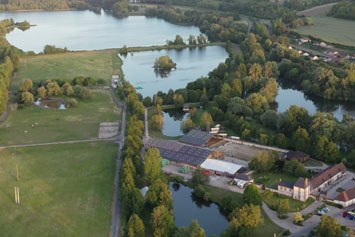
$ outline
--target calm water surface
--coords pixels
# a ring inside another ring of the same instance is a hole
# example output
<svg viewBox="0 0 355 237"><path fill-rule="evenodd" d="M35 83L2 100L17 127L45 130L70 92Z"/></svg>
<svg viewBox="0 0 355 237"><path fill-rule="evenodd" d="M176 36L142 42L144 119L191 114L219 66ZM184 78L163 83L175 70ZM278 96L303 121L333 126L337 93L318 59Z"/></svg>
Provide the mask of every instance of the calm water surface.
<svg viewBox="0 0 355 237"><path fill-rule="evenodd" d="M96 14L90 11L61 11L57 12L32 12L0 13L0 19L12 18L17 22L26 20L37 26L29 28L31 29L24 31L16 29L6 36L9 42L13 45L25 51L30 51L41 52L46 44L53 45L60 47L66 47L71 50L90 50L112 48L118 48L124 45L131 46L142 46L161 45L166 44L166 40L173 40L176 34L180 34L186 40L190 34L195 35L200 34L199 28L192 26L180 26L169 23L161 19L153 18L147 18L143 16L132 16L125 18L119 19L107 14L102 11L102 14Z"/></svg>
<svg viewBox="0 0 355 237"><path fill-rule="evenodd" d="M202 76L205 76L228 57L226 50L220 46L209 46L209 47L178 50L147 51L130 54L123 58L123 71L125 75L125 79L131 82L134 87L142 87L143 89L137 91L144 96L152 96L159 91L167 92L171 89L185 88L188 83L193 81ZM169 75L161 75L154 70L153 66L156 58L167 55L177 64L176 70L171 71Z"/></svg>
<svg viewBox="0 0 355 237"><path fill-rule="evenodd" d="M164 121L164 126L162 131L163 135L164 135L173 137L185 135L184 134L181 129L181 123L182 121L187 119L188 115L188 113L184 112L181 108L179 109L173 109L165 110L163 111Z"/></svg>
<svg viewBox="0 0 355 237"><path fill-rule="evenodd" d="M291 88L287 87L282 88L280 85L279 87L278 95L275 100L278 105L277 112L284 112L289 109L290 106L295 105L306 108L310 114L314 114L318 111L333 113L335 118L337 118L340 122L343 118L343 114L347 113L355 118L355 103L339 103L335 101L331 101L318 98L311 98L307 97L304 93L296 89Z"/></svg>
<svg viewBox="0 0 355 237"><path fill-rule="evenodd" d="M221 233L229 227L229 223L226 217L219 211L219 207L214 203L210 204L204 203L195 198L192 193L194 191L190 188L176 183L171 183L170 188L174 201L174 209L175 219L176 225L180 227L185 226L189 226L192 220L196 219L201 227L204 228L205 232L207 236L217 235L221 235Z"/></svg>

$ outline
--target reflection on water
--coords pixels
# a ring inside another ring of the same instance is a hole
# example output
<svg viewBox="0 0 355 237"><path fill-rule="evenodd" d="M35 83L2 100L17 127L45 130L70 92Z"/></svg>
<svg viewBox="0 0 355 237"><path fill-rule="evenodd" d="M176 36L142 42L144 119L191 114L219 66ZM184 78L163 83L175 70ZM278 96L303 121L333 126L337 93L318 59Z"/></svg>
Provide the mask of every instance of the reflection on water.
<svg viewBox="0 0 355 237"><path fill-rule="evenodd" d="M186 41L190 34L195 35L200 34L199 27L175 25L167 22L161 19L153 18L148 18L144 16L131 16L119 19L112 16L104 12L100 15L89 11L55 11L53 12L27 12L5 13L0 13L0 19L12 18L17 22L26 20L35 26L24 32L18 29L16 29L7 35L8 41L13 45L25 51L30 51L41 52L46 44L53 45L63 48L66 47L70 50L88 50L114 48L119 48L125 45L130 46L141 46L164 45L168 39L174 39L177 34L181 35Z"/></svg>
<svg viewBox="0 0 355 237"><path fill-rule="evenodd" d="M152 96L159 91L167 92L171 89L185 88L188 82L191 82L202 76L207 76L210 71L227 58L227 52L222 46L211 46L210 47L196 48L192 50L187 48L180 50L172 50L150 51L140 52L128 55L123 58L123 65L122 67L125 74L125 78L135 87L141 86L143 89L139 91L143 96ZM165 55L169 56L177 65L176 70L172 70L168 75L163 75L163 79L159 74L155 73L153 67L155 59Z"/></svg>
<svg viewBox="0 0 355 237"><path fill-rule="evenodd" d="M341 103L336 101L326 100L321 98L315 97L310 97L306 96L303 92L298 90L292 86L293 85L288 83L284 83L279 86L279 90L278 95L275 100L277 103L277 112L284 112L292 105L296 105L300 107L304 107L308 110L310 114L314 114L318 111L333 113L335 118L337 118L340 122L342 119L344 114L347 113L355 118L355 103L347 103L343 102Z"/></svg>
<svg viewBox="0 0 355 237"><path fill-rule="evenodd" d="M164 126L162 131L163 135L174 137L176 136L180 136L184 135L182 131L181 130L181 124L182 120L186 120L188 116L188 113L184 112L181 108L177 109L171 109L165 110L163 111L164 121Z"/></svg>
<svg viewBox="0 0 355 237"><path fill-rule="evenodd" d="M219 208L216 204L212 203L206 202L198 198L194 197L192 189L186 186L174 183L170 183L170 188L174 201L174 212L176 225L180 227L185 226L189 226L192 220L196 219L199 223L202 228L204 228L207 236L217 235L221 235L223 231L227 229L229 225L227 218L220 212Z"/></svg>

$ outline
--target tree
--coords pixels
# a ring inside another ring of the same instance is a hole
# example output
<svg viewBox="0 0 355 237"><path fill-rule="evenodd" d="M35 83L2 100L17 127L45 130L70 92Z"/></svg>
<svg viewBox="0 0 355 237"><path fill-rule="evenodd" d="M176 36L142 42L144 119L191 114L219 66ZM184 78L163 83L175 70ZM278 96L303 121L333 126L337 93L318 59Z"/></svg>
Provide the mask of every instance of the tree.
<svg viewBox="0 0 355 237"><path fill-rule="evenodd" d="M182 107L184 103L184 97L180 94L174 94L173 98L174 104L176 107Z"/></svg>
<svg viewBox="0 0 355 237"><path fill-rule="evenodd" d="M46 86L47 87L48 95L49 96L58 96L62 95L62 91L58 84L56 83L58 82L49 81Z"/></svg>
<svg viewBox="0 0 355 237"><path fill-rule="evenodd" d="M206 235L204 229L199 226L201 225L199 225L197 220L193 220L189 228L189 236L192 237L205 237Z"/></svg>
<svg viewBox="0 0 355 237"><path fill-rule="evenodd" d="M20 89L20 90L25 92L27 91L31 91L32 87L33 87L33 83L32 80L28 79L25 79L22 83L22 85Z"/></svg>
<svg viewBox="0 0 355 237"><path fill-rule="evenodd" d="M252 160L249 165L253 169L257 172L267 172L271 170L274 167L275 163L279 158L279 153L274 151L270 152L266 152L258 153Z"/></svg>
<svg viewBox="0 0 355 237"><path fill-rule="evenodd" d="M283 171L290 174L291 175L298 177L306 177L307 175L307 171L303 164L296 160L292 160L290 161L286 161L283 168Z"/></svg>
<svg viewBox="0 0 355 237"><path fill-rule="evenodd" d="M287 199L281 199L279 202L279 204L277 208L277 213L281 216L287 214L287 213L289 209L289 200Z"/></svg>
<svg viewBox="0 0 355 237"><path fill-rule="evenodd" d="M189 44L192 45L196 45L197 43L196 37L194 35L190 35L189 38Z"/></svg>
<svg viewBox="0 0 355 237"><path fill-rule="evenodd" d="M156 179L163 176L162 170L161 167L162 158L160 154L160 151L156 148L149 148L146 154L145 155L145 176L146 176L149 183L153 183Z"/></svg>
<svg viewBox="0 0 355 237"><path fill-rule="evenodd" d="M26 91L22 93L21 100L25 105L32 105L34 102L34 98L33 94L27 91Z"/></svg>
<svg viewBox="0 0 355 237"><path fill-rule="evenodd" d="M231 213L230 218L231 218L230 225L228 233L229 236L252 236L252 232L261 224L265 221L263 219L262 217L261 210L260 206L249 205L245 204L242 208L238 209L237 209Z"/></svg>
<svg viewBox="0 0 355 237"><path fill-rule="evenodd" d="M190 116L188 116L186 120L182 121L181 125L181 129L184 133L188 133L188 132L196 127Z"/></svg>
<svg viewBox="0 0 355 237"><path fill-rule="evenodd" d="M159 178L158 177L151 185L147 193L146 199L149 204L154 207L155 206L164 205L170 209L172 208L173 200L171 195L172 195L168 185Z"/></svg>
<svg viewBox="0 0 355 237"><path fill-rule="evenodd" d="M246 103L242 98L238 97L233 97L235 98L230 99L228 103L228 111L229 111L234 114L238 115L251 116L252 114L252 110L248 107Z"/></svg>
<svg viewBox="0 0 355 237"><path fill-rule="evenodd" d="M254 64L253 64L249 70L249 74L253 79L258 80L260 77L261 79L262 73L262 66L260 64L256 63Z"/></svg>
<svg viewBox="0 0 355 237"><path fill-rule="evenodd" d="M174 41L174 44L177 45L185 45L185 44L182 37L180 35L176 35L176 37Z"/></svg>
<svg viewBox="0 0 355 237"><path fill-rule="evenodd" d="M174 217L164 205L161 205L153 209L152 218L152 224L154 232L154 237L168 237L172 235L176 228L174 220Z"/></svg>
<svg viewBox="0 0 355 237"><path fill-rule="evenodd" d="M205 89L204 87L203 92L200 98L200 102L202 106L206 106L208 104L209 100L207 95L206 88Z"/></svg>
<svg viewBox="0 0 355 237"><path fill-rule="evenodd" d="M210 127L213 122L212 115L211 117L210 113L206 112L204 112L201 117L201 127L203 127L207 130L205 131L209 131Z"/></svg>
<svg viewBox="0 0 355 237"><path fill-rule="evenodd" d="M38 97L43 98L45 98L47 95L47 91L45 87L43 86L42 86L37 89Z"/></svg>
<svg viewBox="0 0 355 237"><path fill-rule="evenodd" d="M198 44L206 44L207 42L207 41L206 37L201 34L197 37Z"/></svg>
<svg viewBox="0 0 355 237"><path fill-rule="evenodd" d="M145 228L143 222L139 217L137 214L133 214L129 219L127 227L128 231L128 237L144 237L145 235Z"/></svg>
<svg viewBox="0 0 355 237"><path fill-rule="evenodd" d="M316 236L319 237L341 237L343 236L343 232L341 228L341 225L337 223L337 219L333 217L325 215L324 214L321 218L321 223L316 228Z"/></svg>
<svg viewBox="0 0 355 237"><path fill-rule="evenodd" d="M112 8L113 12L114 15L117 16L121 16L123 14L127 14L128 12L128 4L127 0L121 0L123 1L119 1L114 4Z"/></svg>
<svg viewBox="0 0 355 237"><path fill-rule="evenodd" d="M301 213L300 212L296 212L293 217L293 218L294 223L301 223L305 220L304 219Z"/></svg>
<svg viewBox="0 0 355 237"><path fill-rule="evenodd" d="M306 129L299 127L294 133L292 137L292 143L294 148L299 151L309 152L310 148L310 140L308 131Z"/></svg>
<svg viewBox="0 0 355 237"><path fill-rule="evenodd" d="M197 168L196 168L191 179L191 182L194 186L206 184L209 182L210 177L206 174L205 175L205 171L199 167Z"/></svg>
<svg viewBox="0 0 355 237"><path fill-rule="evenodd" d="M162 56L156 59L154 64L154 68L158 70L163 70L167 71L171 70L171 69L176 67L176 63L174 63L172 59L168 56Z"/></svg>
<svg viewBox="0 0 355 237"><path fill-rule="evenodd" d="M68 108L76 107L78 104L77 100L74 98L70 98L68 101L66 107L67 105L67 109Z"/></svg>
<svg viewBox="0 0 355 237"><path fill-rule="evenodd" d="M243 194L243 199L245 203L251 205L249 204L258 205L262 205L262 198L260 190L255 184L251 184L247 186Z"/></svg>
<svg viewBox="0 0 355 237"><path fill-rule="evenodd" d="M74 95L75 92L73 88L70 84L71 83L66 82L63 86L62 88L64 96L65 95L70 96Z"/></svg>
<svg viewBox="0 0 355 237"><path fill-rule="evenodd" d="M151 97L148 96L144 98L143 103L145 107L150 107L152 105L152 101Z"/></svg>

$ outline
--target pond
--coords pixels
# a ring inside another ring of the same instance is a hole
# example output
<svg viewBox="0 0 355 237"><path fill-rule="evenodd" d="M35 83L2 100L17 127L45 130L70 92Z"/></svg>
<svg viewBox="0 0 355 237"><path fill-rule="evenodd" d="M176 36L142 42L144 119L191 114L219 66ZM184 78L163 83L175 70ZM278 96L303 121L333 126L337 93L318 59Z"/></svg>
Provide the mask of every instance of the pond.
<svg viewBox="0 0 355 237"><path fill-rule="evenodd" d="M148 18L144 16L130 16L125 18L119 19L107 14L103 10L100 15L90 11L58 11L56 12L32 12L0 13L0 19L13 18L15 22L27 20L33 25L29 30L23 31L16 29L7 35L8 41L13 45L25 51L34 51L38 53L42 51L45 45L54 45L57 47L66 47L70 50L94 50L112 48L119 48L125 45L130 46L141 46L162 45L166 44L166 40L173 40L177 34L181 35L184 39L188 38L190 34L195 35L200 34L199 28L192 26L180 26L169 23L161 19L153 18Z"/></svg>
<svg viewBox="0 0 355 237"><path fill-rule="evenodd" d="M219 63L224 62L228 55L224 47L218 46L208 46L210 47L196 48L187 48L180 50L172 50L150 51L141 52L130 54L123 58L123 70L126 79L135 87L140 87L144 88L137 91L144 96L152 96L159 91L167 92L171 89L185 88L188 83L194 81L198 78L203 76L207 76L210 71L217 67ZM162 75L155 71L153 67L155 59L167 55L177 64L176 69L171 71L168 75Z"/></svg>
<svg viewBox="0 0 355 237"><path fill-rule="evenodd" d="M165 110L163 111L164 123L163 129L162 131L163 135L174 137L180 136L184 135L184 134L181 129L181 123L182 121L187 119L188 115L188 113L184 112L181 108L179 109L171 109Z"/></svg>
<svg viewBox="0 0 355 237"><path fill-rule="evenodd" d="M277 112L285 112L290 106L295 105L306 108L310 114L314 114L318 111L333 113L335 118L337 118L340 122L343 118L343 114L347 113L355 118L355 103L344 103L346 102L340 103L335 101L331 101L320 98L313 97L311 98L306 96L303 92L291 87L290 85L280 85L279 88L278 95L275 99L277 106Z"/></svg>
<svg viewBox="0 0 355 237"><path fill-rule="evenodd" d="M223 231L227 229L229 225L227 218L220 212L219 208L216 204L212 203L206 203L198 199L193 196L193 189L186 186L175 183L171 183L170 188L174 200L173 207L174 205L175 222L178 227L187 226L191 224L192 220L197 220L200 226L204 229L207 236L217 235L221 235Z"/></svg>

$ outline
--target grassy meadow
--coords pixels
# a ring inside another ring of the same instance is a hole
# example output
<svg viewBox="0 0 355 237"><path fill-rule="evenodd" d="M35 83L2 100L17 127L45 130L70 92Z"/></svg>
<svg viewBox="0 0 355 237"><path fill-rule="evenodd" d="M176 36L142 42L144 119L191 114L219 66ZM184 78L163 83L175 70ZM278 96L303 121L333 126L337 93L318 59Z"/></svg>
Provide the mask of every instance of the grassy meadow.
<svg viewBox="0 0 355 237"><path fill-rule="evenodd" d="M120 61L117 55L117 50L103 50L99 51L71 52L66 53L25 57L21 58L19 71L15 73L14 81L12 81L11 88L14 89L18 89L24 79L28 78L36 82L49 79L57 79L61 78L66 79L71 79L78 76L89 76L110 81L114 72L120 68Z"/></svg>
<svg viewBox="0 0 355 237"><path fill-rule="evenodd" d="M294 30L299 33L305 35L310 35L314 37L323 39L324 41L350 46L355 46L355 26L354 21L341 19L330 17L319 15L321 16L316 16L312 17L313 21L313 25L307 26L303 26Z"/></svg>
<svg viewBox="0 0 355 237"><path fill-rule="evenodd" d="M1 236L84 236L109 236L111 224L111 213L115 164L117 156L117 144L101 142L99 143L91 143L45 146L37 147L10 149L0 150L0 228ZM14 186L19 187L21 204L15 204L14 197ZM20 181L16 182L16 165L18 165Z"/></svg>
<svg viewBox="0 0 355 237"><path fill-rule="evenodd" d="M0 145L26 144L37 143L63 141L88 139L93 138L97 138L99 129L100 122L109 122L116 121L121 119L121 108L116 107L109 91L100 89L93 90L93 98L85 100L78 100L78 106L64 110L38 108L31 106L16 110L10 112L6 120L0 123Z"/></svg>

